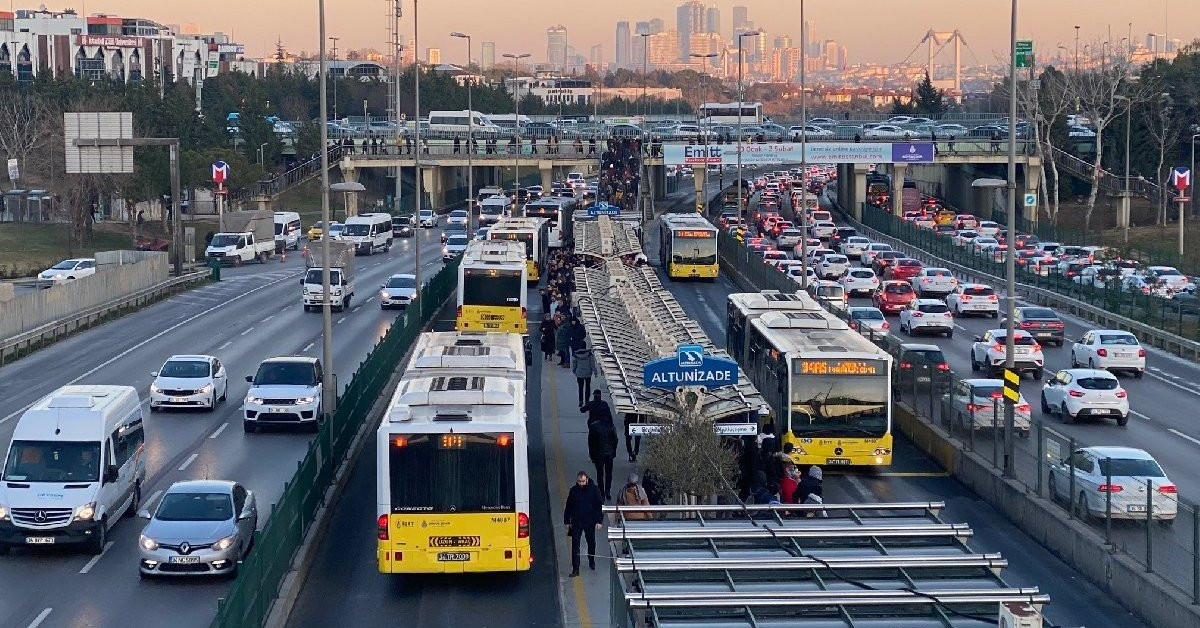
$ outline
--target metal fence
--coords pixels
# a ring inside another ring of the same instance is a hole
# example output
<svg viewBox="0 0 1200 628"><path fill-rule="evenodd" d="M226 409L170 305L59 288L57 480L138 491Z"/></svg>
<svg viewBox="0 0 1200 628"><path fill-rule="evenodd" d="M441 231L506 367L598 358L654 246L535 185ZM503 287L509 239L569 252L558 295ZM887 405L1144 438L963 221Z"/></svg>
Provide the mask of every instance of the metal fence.
<svg viewBox="0 0 1200 628"><path fill-rule="evenodd" d="M1197 505L1181 501L1175 492L1165 492L1146 480L1114 482L1109 458L1098 458L1083 450L1090 444L1066 434L1032 416L1040 409L1043 417L1051 414L1039 399L1018 401L1018 429L1006 432L1003 403L989 393L981 399L963 394L972 385L978 390L987 376L974 377L957 374L939 357L903 350L904 341L896 336L865 329L861 333L894 357L893 398L904 402L922 420L940 426L961 441L964 450L986 457L997 470L1005 468L1006 438L1014 438L1011 449L1013 475L1033 494L1051 499L1072 517L1097 527L1111 551L1127 554L1149 571L1161 575L1200 605L1200 519ZM743 289L755 290L774 289L796 291L799 285L723 232L719 247L723 270L731 274ZM1100 476L1103 486L1071 472L1072 467L1101 472L1086 474L1093 480ZM837 316L847 321L847 311L826 307ZM999 378L991 381L998 390L1004 386Z"/></svg>
<svg viewBox="0 0 1200 628"><path fill-rule="evenodd" d="M255 534L254 549L239 566L238 574L225 597L220 598L211 628L243 628L263 625L278 594L280 585L334 478L336 468L349 457L351 443L367 421L370 411L405 354L421 331L456 288L458 262L448 264L424 286L419 300L396 321L359 366L339 398L336 411L327 415L292 479L287 482L278 501L271 506L270 515L262 530Z"/></svg>
<svg viewBox="0 0 1200 628"><path fill-rule="evenodd" d="M1186 294L1173 298L1166 298L1131 290L1122 289L1122 282L1115 271L1101 287L1083 282L1059 273L1057 266L1041 267L1017 265L1017 279L1020 284L1048 290L1105 310L1190 339L1200 338L1200 300ZM920 227L870 205L863 207L863 224L887 235L917 247L935 257L991 275L1005 276L1004 258L989 252L975 253L969 245L957 246L951 237L937 235L933 230Z"/></svg>

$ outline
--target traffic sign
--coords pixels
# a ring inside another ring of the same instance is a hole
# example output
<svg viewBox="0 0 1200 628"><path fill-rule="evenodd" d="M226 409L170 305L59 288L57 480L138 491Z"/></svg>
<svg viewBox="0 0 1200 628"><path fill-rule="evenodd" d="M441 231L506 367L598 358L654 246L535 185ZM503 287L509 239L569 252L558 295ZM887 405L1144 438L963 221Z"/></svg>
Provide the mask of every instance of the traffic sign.
<svg viewBox="0 0 1200 628"><path fill-rule="evenodd" d="M1004 384L1003 397L1014 403L1018 402L1020 398L1020 376L1018 372L1008 369L1004 369Z"/></svg>
<svg viewBox="0 0 1200 628"><path fill-rule="evenodd" d="M228 164L223 161L217 161L212 164L212 178L214 183L223 184L227 179L230 173Z"/></svg>
<svg viewBox="0 0 1200 628"><path fill-rule="evenodd" d="M755 436L758 432L758 425L751 423L714 423L714 431L717 435L726 436ZM663 431L665 425L659 424L651 424L631 423L628 427L628 435L633 436L644 436L657 435Z"/></svg>
<svg viewBox="0 0 1200 628"><path fill-rule="evenodd" d="M621 210L619 206L615 206L604 202L599 202L587 208L587 213L589 217L606 216L616 216L620 214Z"/></svg>
<svg viewBox="0 0 1200 628"><path fill-rule="evenodd" d="M1191 196L1177 196L1173 198L1174 202L1182 203L1186 203L1191 201Z"/></svg>
<svg viewBox="0 0 1200 628"><path fill-rule="evenodd" d="M1033 53L1033 40L1017 40L1015 43L1015 50L1018 54L1025 53Z"/></svg>
<svg viewBox="0 0 1200 628"><path fill-rule="evenodd" d="M1032 207L1036 206L1037 202L1037 198L1036 194L1028 193L1024 195L1024 205L1027 207Z"/></svg>
<svg viewBox="0 0 1200 628"><path fill-rule="evenodd" d="M1015 42L1015 65L1019 68L1032 68L1034 64L1033 40L1019 40Z"/></svg>

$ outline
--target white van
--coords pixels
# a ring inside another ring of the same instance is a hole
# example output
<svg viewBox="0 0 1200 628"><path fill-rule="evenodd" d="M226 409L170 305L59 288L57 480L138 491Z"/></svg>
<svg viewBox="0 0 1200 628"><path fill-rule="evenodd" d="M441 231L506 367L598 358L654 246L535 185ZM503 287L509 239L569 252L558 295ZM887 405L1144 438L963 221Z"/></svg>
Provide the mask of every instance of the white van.
<svg viewBox="0 0 1200 628"><path fill-rule="evenodd" d="M494 224L507 215L511 202L508 196L502 195L498 195L483 200L480 206L478 217L478 221L481 226L486 226Z"/></svg>
<svg viewBox="0 0 1200 628"><path fill-rule="evenodd" d="M435 132L460 133L466 133L473 128L475 135L486 136L498 134L502 129L490 120L487 116L477 111L456 110L454 111L430 111L429 116L429 130Z"/></svg>
<svg viewBox="0 0 1200 628"><path fill-rule="evenodd" d="M42 398L22 414L15 428L7 452L0 492L0 555L15 546L84 544L95 555L105 548L108 529L125 514L136 514L146 473L142 408L137 389L127 386L97 385L67 385Z"/></svg>
<svg viewBox="0 0 1200 628"><path fill-rule="evenodd" d="M274 235L277 254L287 249L299 250L302 233L301 219L297 212L274 212Z"/></svg>
<svg viewBox="0 0 1200 628"><path fill-rule="evenodd" d="M347 218L338 240L353 243L357 255L369 255L376 251L388 251L393 241L391 215L386 213L369 213Z"/></svg>

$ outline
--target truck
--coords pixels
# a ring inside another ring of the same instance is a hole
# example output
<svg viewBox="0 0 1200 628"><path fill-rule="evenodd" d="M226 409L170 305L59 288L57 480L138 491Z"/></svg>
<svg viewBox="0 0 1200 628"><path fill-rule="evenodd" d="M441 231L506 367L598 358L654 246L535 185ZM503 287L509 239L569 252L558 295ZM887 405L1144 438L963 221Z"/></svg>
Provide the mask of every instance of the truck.
<svg viewBox="0 0 1200 628"><path fill-rule="evenodd" d="M902 191L902 212L919 211L921 208L921 192L915 187L910 187L906 184Z"/></svg>
<svg viewBox="0 0 1200 628"><path fill-rule="evenodd" d="M343 311L348 308L354 293L355 247L353 243L333 240L328 242L330 250L330 298L331 306L334 311ZM322 276L323 259L322 250L325 243L319 240L306 250L305 258L306 272L301 280L302 292L302 301L305 311L319 310L324 305Z"/></svg>
<svg viewBox="0 0 1200 628"><path fill-rule="evenodd" d="M206 259L224 264L240 265L255 260L261 263L274 256L276 251L274 217L274 212L264 210L228 212L223 217L224 230L215 234L209 242L205 252Z"/></svg>

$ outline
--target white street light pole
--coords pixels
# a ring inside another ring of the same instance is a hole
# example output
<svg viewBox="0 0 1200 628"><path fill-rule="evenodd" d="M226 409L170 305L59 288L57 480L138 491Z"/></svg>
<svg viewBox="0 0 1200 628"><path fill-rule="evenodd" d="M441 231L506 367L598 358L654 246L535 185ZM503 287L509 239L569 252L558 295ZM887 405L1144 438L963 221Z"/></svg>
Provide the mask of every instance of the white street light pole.
<svg viewBox="0 0 1200 628"><path fill-rule="evenodd" d="M519 107L520 98L519 93L519 84L520 60L531 56L531 53L511 54L506 53L501 56L514 61L514 73L513 88L515 105L516 127L516 152L514 164L514 194L513 201L514 213L521 208L519 202L519 175L520 161L523 145L521 130Z"/></svg>
<svg viewBox="0 0 1200 628"><path fill-rule="evenodd" d="M807 28L804 28L805 20L805 0L800 0L801 44L800 86L801 94L801 138L800 142L801 160L801 192L800 196L801 258L807 265L808 239L809 229L806 203L807 189L807 163L806 148L807 126L806 68ZM801 288L807 291L809 282L807 270L802 274ZM797 209L793 206L793 213Z"/></svg>
<svg viewBox="0 0 1200 628"><path fill-rule="evenodd" d="M752 31L738 34L738 85L737 94L738 98L737 109L736 149L737 157L736 167L737 177L737 201L740 221L744 214L743 201L742 168L742 112L744 105L743 80L743 50L742 39L747 36L757 36L760 31Z"/></svg>
<svg viewBox="0 0 1200 628"><path fill-rule="evenodd" d="M1196 175L1195 171L1196 157L1196 140L1200 138L1200 134L1193 134L1191 138L1191 156L1188 166L1191 179L1191 188L1190 192L1192 199L1189 203L1194 207L1196 190ZM1184 204L1180 203L1178 222L1178 247L1179 255L1182 257L1184 253Z"/></svg>
<svg viewBox="0 0 1200 628"><path fill-rule="evenodd" d="M415 267L414 274L418 297L423 290L421 267L421 256L420 211L423 205L423 174L421 166L422 141L420 124L421 120L420 83L420 64L417 54L419 47L418 15L417 0L413 0L414 36L413 40L414 90L414 140L415 196L415 202L417 226L414 231L414 259ZM421 297L418 309L418 317L423 307L424 299Z"/></svg>
<svg viewBox="0 0 1200 628"><path fill-rule="evenodd" d="M320 109L321 172L320 176L321 194L321 216L324 232L321 251L322 263L322 362L326 374L322 382L322 413L332 413L336 408L336 383L333 362L330 269L329 226L330 222L328 138L328 106L327 97L328 67L325 44L326 40L325 5L324 0L318 0L319 18L319 67L320 79L319 83Z"/></svg>
<svg viewBox="0 0 1200 628"><path fill-rule="evenodd" d="M1012 0L1011 7L1009 73L1009 114L1008 137L1007 182L1007 200L1008 243L1006 258L1007 307L1005 365L1008 370L1014 369L1015 363L1015 263L1016 219L1016 141L1017 93L1016 51L1018 0ZM1012 477L1014 473L1014 422L1015 402L1006 397L1004 405L1005 419L1005 448L1003 472L1005 476Z"/></svg>
<svg viewBox="0 0 1200 628"><path fill-rule="evenodd" d="M708 130L705 125L698 125L701 130L702 143L704 147L703 184L699 193L701 195L696 200L698 205L703 208L703 213L707 214L709 209L707 201L708 173ZM698 116L702 115L705 90L703 84L705 73L701 73L699 78L700 82L699 91L700 108L698 110ZM690 53L691 58L703 59L704 66L708 65L708 60L720 56L716 53L709 53L705 54L697 53ZM701 123L701 118L698 117L697 122Z"/></svg>
<svg viewBox="0 0 1200 628"><path fill-rule="evenodd" d="M471 36L460 32L454 32L450 35L457 38L466 38L468 53L466 68L467 72L468 115L468 134L467 145L468 167L467 221L467 233L472 235L472 216L474 212L474 200L475 192L473 182L473 113L472 92L473 76L470 69L472 54L471 56L472 43Z"/></svg>

